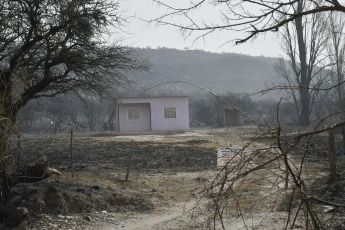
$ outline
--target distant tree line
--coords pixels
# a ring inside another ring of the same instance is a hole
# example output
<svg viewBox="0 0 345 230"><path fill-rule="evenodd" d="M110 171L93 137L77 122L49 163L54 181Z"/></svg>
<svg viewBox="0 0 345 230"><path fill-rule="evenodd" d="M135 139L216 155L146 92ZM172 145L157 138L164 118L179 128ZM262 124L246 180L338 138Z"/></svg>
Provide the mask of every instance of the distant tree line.
<svg viewBox="0 0 345 230"><path fill-rule="evenodd" d="M43 132L56 133L68 131L72 129L78 132L116 131L116 120L115 99L106 99L98 97L86 95L83 96L72 94L65 96L59 96L55 98L43 98L31 101L21 110L18 116L18 120L19 126L23 132ZM217 127L217 110L227 105L221 98L240 110L261 125L268 124L273 124L277 122L277 100L269 99L262 99L256 100L249 94L228 92L215 97L214 95L201 93L192 95L189 100L190 122L190 127ZM337 99L336 95L330 95L322 99L322 103L317 103L311 116L312 122L317 122L319 118L336 111L340 108L344 108L344 102ZM278 115L280 120L283 124L294 125L298 126L298 115L295 111L295 105L286 99L280 102ZM157 91L152 94L136 94L136 96L145 96L143 97L156 96ZM241 122L245 125L249 125L250 121L243 117ZM171 96L170 93L164 96Z"/></svg>
<svg viewBox="0 0 345 230"><path fill-rule="evenodd" d="M204 94L194 95L190 97L190 123L191 127L215 127L218 125L217 120L217 110L227 105L220 97L247 115L256 122L261 125L277 123L278 116L279 116L279 120L282 124L298 126L299 119L298 115L295 111L295 105L288 100L282 100L279 104L279 110L277 114L278 101L272 98L266 99L260 99L255 100L250 94L242 93L235 93L227 92L216 97L210 94ZM342 101L339 101L335 96L330 93L327 97L322 97L322 103L315 103L313 111L311 115L311 121L314 123L319 121L321 117L325 116L327 114L333 113L342 107L345 108ZM250 121L244 117L242 117L242 123L245 125L250 123ZM332 122L330 119L328 122Z"/></svg>
<svg viewBox="0 0 345 230"><path fill-rule="evenodd" d="M38 100L29 102L20 112L18 116L18 123L23 132L48 132L53 133L64 132L72 129L80 132L87 131L98 131L103 130L114 131L116 122L115 117L115 101L111 99L103 99L99 97L86 95L82 96L77 96L73 94L66 96L59 96L55 98L42 98Z"/></svg>

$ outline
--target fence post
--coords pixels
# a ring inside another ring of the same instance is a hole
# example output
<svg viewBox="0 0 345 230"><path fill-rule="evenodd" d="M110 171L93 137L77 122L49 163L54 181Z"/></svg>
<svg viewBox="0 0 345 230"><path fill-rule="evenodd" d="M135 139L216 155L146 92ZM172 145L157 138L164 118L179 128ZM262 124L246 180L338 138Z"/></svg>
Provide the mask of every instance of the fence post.
<svg viewBox="0 0 345 230"><path fill-rule="evenodd" d="M73 152L73 130L71 130L70 145L70 152L71 166L72 180L74 177L74 167Z"/></svg>
<svg viewBox="0 0 345 230"><path fill-rule="evenodd" d="M18 151L15 157L16 163L15 162L16 166L16 170L19 169L20 165L19 166L20 157L23 157L19 155L22 154L21 138L20 132L18 130L17 137L17 145Z"/></svg>
<svg viewBox="0 0 345 230"><path fill-rule="evenodd" d="M125 182L128 182L129 174L130 172L131 160L133 152L133 148L134 140L132 140L131 143L131 147L128 160L127 170Z"/></svg>
<svg viewBox="0 0 345 230"><path fill-rule="evenodd" d="M345 149L345 125L344 125L342 126L341 127L341 133L343 136L343 144Z"/></svg>
<svg viewBox="0 0 345 230"><path fill-rule="evenodd" d="M329 130L329 158L330 164L331 180L335 180L336 178L336 160L334 142L334 129L330 129L332 130Z"/></svg>

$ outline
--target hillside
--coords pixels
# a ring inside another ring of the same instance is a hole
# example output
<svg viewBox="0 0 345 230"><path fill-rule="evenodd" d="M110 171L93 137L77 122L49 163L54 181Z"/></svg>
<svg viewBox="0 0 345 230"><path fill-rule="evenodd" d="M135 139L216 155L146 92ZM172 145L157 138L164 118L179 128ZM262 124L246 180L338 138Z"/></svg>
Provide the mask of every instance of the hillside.
<svg viewBox="0 0 345 230"><path fill-rule="evenodd" d="M233 92L236 93L253 93L265 88L267 84L279 81L274 70L274 65L277 60L273 58L261 57L254 57L246 55L226 53L226 54L211 53L197 50L185 50L185 51L173 49L162 48L160 49L138 49L138 52L148 59L151 63L151 72L134 73L129 78L142 88L149 88L153 86L164 82L181 81L192 83L211 90L217 93ZM164 90L179 90L184 93L191 88L181 84L171 84L158 87Z"/></svg>

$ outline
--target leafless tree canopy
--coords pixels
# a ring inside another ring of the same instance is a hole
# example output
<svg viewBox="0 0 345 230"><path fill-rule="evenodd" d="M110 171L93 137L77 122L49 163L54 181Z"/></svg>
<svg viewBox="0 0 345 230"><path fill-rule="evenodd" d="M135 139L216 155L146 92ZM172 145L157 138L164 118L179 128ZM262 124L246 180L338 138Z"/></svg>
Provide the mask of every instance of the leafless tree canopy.
<svg viewBox="0 0 345 230"><path fill-rule="evenodd" d="M43 0L0 0L0 97L3 101L0 111L7 118L10 109L13 115L31 99L43 96L51 97L69 91L85 90L105 96L109 91L109 86L120 86L127 83L126 72L146 67L143 61L130 49L114 44L107 43L108 27L111 26L120 29L125 20L120 10L118 1L94 0L59 1Z"/></svg>
<svg viewBox="0 0 345 230"><path fill-rule="evenodd" d="M282 27L279 34L280 36L281 45L289 60L289 66L288 70L283 58L276 66L276 71L285 81L284 86L288 89L287 91L295 106L298 117L298 125L309 125L314 104L326 95L320 95L320 93L327 91L320 91L319 88L325 88L328 81L328 77L324 70L331 65L327 63L327 55L325 51L327 47L328 40L327 31L328 24L327 15L321 13L317 15L314 14L295 21ZM303 11L303 1L300 1L298 11Z"/></svg>
<svg viewBox="0 0 345 230"><path fill-rule="evenodd" d="M298 4L301 0L278 0L274 1L258 0L206 0L188 1L183 5L167 0L152 0L158 5L166 9L166 13L153 20L161 24L176 26L188 35L194 31L199 31L203 33L197 38L201 38L215 31L226 31L224 30L248 32L242 38L236 41L236 43L242 43L256 37L258 34L270 31L278 31L280 27L293 21L298 18L305 16L322 12L331 11L345 12L345 6L336 0L307 0L303 2L306 6L302 12L297 12ZM208 5L212 7L211 8L218 15L214 18L207 14L201 15L193 12L199 10ZM180 23L177 19L182 18L187 19Z"/></svg>
<svg viewBox="0 0 345 230"><path fill-rule="evenodd" d="M11 176L16 175L16 169L10 162L11 154L6 153L6 148L9 137L15 133L14 125L18 112L29 100L41 97L52 97L69 91L80 92L86 91L103 96L110 95L115 86L122 86L128 83L126 76L127 72L147 68L145 63L133 50L108 41L110 37L110 26L119 32L126 19L120 9L119 1L93 0L0 0L0 178L0 194L4 195L17 180Z"/></svg>

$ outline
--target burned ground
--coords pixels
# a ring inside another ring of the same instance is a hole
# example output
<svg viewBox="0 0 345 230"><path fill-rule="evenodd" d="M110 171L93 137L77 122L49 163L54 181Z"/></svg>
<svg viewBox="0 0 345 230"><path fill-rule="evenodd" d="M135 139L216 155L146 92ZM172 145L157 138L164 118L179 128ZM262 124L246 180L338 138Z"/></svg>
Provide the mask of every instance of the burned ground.
<svg viewBox="0 0 345 230"><path fill-rule="evenodd" d="M186 188L182 188L185 179L178 177L174 178L164 177L166 175L174 175L185 172L198 172L208 170L215 167L216 161L216 145L207 140L200 139L188 140L181 139L173 141L136 141L129 139L116 139L115 136L97 134L88 136L76 135L72 143L74 176L73 180L71 173L72 168L70 146L70 135L54 135L50 136L38 135L29 135L21 137L21 157L29 164L38 159L45 158L50 161L50 166L60 171L62 176L57 176L37 183L19 184L13 188L8 202L2 206L2 220L8 223L10 227L17 225L20 221L10 220L7 213L15 213L16 207L25 207L30 211L27 218L28 226L37 229L49 227L49 223L41 223L42 215L79 215L79 220L85 224L89 221L83 217L88 213L107 210L107 212L142 212L152 210L157 206L163 205L173 201L182 201L191 194L198 180L186 181ZM130 167L129 182L124 181L130 154L132 154ZM163 175L157 179L156 174ZM50 221L54 228L54 221ZM58 228L65 228L60 224ZM83 229L83 227L75 226L77 228Z"/></svg>
<svg viewBox="0 0 345 230"><path fill-rule="evenodd" d="M260 148L270 144L275 145L277 140L257 137L258 129L242 127L233 129L205 130L187 134L117 136L109 134L76 135L73 140L74 179L71 174L70 143L70 135L26 135L21 138L22 157L29 163L38 158L46 157L50 162L50 166L62 172L62 176L54 176L44 181L28 184L19 184L13 188L10 199L1 209L3 220L7 220L10 229L19 222L8 217L7 213L16 213L17 207L25 207L29 213L22 220L32 229L139 229L135 226L140 226L144 229L196 229L205 228L207 219L200 220L190 214L184 215L185 208L196 205L189 202L205 194L209 198L206 188L220 170L215 167L217 147L232 144L243 145L248 141L254 141L253 148ZM280 185L271 183L271 176L276 174L278 165L270 164L235 187L238 191L241 210L244 217L265 229L277 229L285 224L289 208L292 219L302 200L309 202L323 224L331 229L340 229L344 228L343 208L325 204L308 196L295 195L291 203L291 190L282 190ZM340 135L336 135L336 143L338 179L329 184L329 169L327 135L316 135L311 140L307 155L302 154L306 140L302 140L298 150L289 153L292 165L299 167L301 161L304 160L303 173L304 183L309 194L322 201L340 204L344 201L345 176L344 167L344 151ZM252 160L262 162L272 158L271 152L263 151ZM229 224L235 229L243 228L243 219L239 217ZM132 153L131 168L128 182L124 182L130 153ZM282 137L290 142L294 140L294 134L289 134ZM296 222L295 229L304 228L302 222ZM229 214L233 204L229 198ZM182 216L179 220L172 221L176 216ZM246 210L255 211L251 214L243 212Z"/></svg>
<svg viewBox="0 0 345 230"><path fill-rule="evenodd" d="M128 161L129 157L132 151L131 166L131 171L139 173L143 172L147 173L166 172L190 172L204 170L216 165L215 145L206 140L191 140L183 142L174 142L132 141L118 141L109 137L106 138L102 137L77 137L73 139L73 153L74 167L75 171L99 172L100 170L120 172L127 169ZM50 165L63 172L71 170L70 149L69 139L48 139L44 137L36 137L34 138L25 138L23 146L23 155L29 163L41 157L45 157L50 161Z"/></svg>

